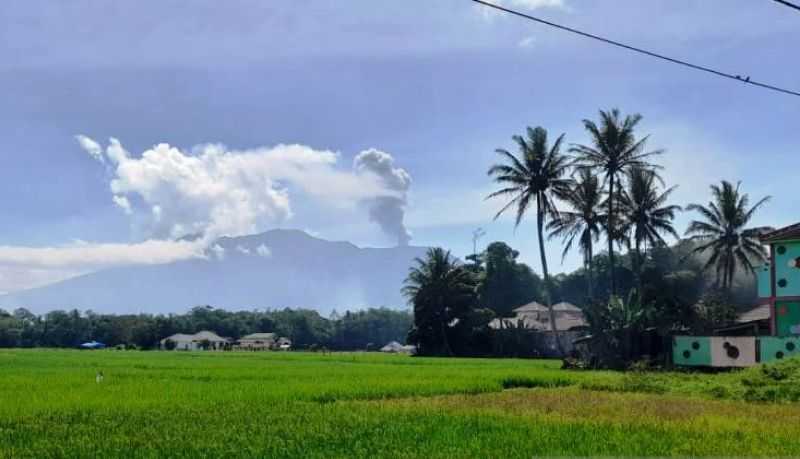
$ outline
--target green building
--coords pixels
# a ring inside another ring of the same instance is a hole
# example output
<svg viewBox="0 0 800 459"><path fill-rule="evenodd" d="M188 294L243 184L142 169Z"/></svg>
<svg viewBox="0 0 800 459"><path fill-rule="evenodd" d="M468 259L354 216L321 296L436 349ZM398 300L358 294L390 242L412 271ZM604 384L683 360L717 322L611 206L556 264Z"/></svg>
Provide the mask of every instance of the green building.
<svg viewBox="0 0 800 459"><path fill-rule="evenodd" d="M785 337L800 336L800 224L795 224L766 234L761 237L762 243L769 246L769 262L757 270L758 282L758 293L763 303L770 305L771 317L771 331L773 336Z"/></svg>
<svg viewBox="0 0 800 459"><path fill-rule="evenodd" d="M769 248L769 262L756 269L759 301L769 308L770 336L673 336L673 364L684 366L743 367L782 359L800 354L800 223L786 227L761 235L761 242Z"/></svg>

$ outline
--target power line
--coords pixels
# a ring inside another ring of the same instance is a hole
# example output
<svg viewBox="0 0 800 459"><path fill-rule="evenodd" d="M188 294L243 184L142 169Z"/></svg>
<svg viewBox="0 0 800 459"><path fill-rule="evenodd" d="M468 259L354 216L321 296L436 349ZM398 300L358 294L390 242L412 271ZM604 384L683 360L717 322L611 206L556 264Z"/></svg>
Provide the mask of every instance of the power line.
<svg viewBox="0 0 800 459"><path fill-rule="evenodd" d="M797 10L800 11L800 5L795 4L785 0L774 0L774 1L783 5Z"/></svg>
<svg viewBox="0 0 800 459"><path fill-rule="evenodd" d="M523 18L582 36L603 42L614 46L687 67L700 71L706 72L717 76L734 80L777 92L800 97L800 92L795 91L751 80L749 76L743 77L737 75L731 74L700 65L694 64L622 43L596 35L558 24L524 13L482 0L470 0L476 3Z"/></svg>

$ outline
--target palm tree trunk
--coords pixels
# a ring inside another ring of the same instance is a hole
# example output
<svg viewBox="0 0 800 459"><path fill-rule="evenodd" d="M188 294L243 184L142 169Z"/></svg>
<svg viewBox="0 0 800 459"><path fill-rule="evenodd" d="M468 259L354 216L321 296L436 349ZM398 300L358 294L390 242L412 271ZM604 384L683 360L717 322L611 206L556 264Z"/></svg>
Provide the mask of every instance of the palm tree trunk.
<svg viewBox="0 0 800 459"><path fill-rule="evenodd" d="M616 284L615 261L613 243L614 245L614 200L615 178L614 174L610 174L609 181L609 195L608 200L609 204L608 225L607 231L608 243L610 278L610 291L612 296L616 296Z"/></svg>
<svg viewBox="0 0 800 459"><path fill-rule="evenodd" d="M593 300L593 258L592 245L590 240L587 250L587 261L586 259L587 267L587 275L588 293L588 297L590 304Z"/></svg>
<svg viewBox="0 0 800 459"><path fill-rule="evenodd" d="M639 238L634 235L635 241L635 250L634 254L636 267L635 265L636 284L638 291L639 298L641 298L642 280L641 275L642 267L641 243Z"/></svg>
<svg viewBox="0 0 800 459"><path fill-rule="evenodd" d="M541 199L537 198L537 228L538 238L542 268L544 279L545 298L549 314L551 328L556 344L557 350L560 356L564 356L563 348L560 339L555 320L555 315L552 303L550 279L544 245L543 232L545 214L542 206Z"/></svg>

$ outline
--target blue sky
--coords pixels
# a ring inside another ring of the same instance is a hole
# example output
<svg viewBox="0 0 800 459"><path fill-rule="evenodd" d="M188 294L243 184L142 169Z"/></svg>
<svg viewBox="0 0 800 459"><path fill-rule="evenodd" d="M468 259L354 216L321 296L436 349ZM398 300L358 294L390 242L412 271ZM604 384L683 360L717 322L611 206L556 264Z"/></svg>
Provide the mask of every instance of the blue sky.
<svg viewBox="0 0 800 459"><path fill-rule="evenodd" d="M800 220L796 194L800 100L656 61L526 21L493 13L466 0L232 2L195 1L75 2L0 2L0 181L4 210L0 225L0 290L9 292L107 266L164 261L170 249L152 243L171 234L154 227L154 207L163 208L170 229L232 221L225 203L212 202L219 190L187 205L188 192L161 175L158 192L129 177L111 191L124 172L103 153L103 163L79 147L75 135L86 135L105 149L113 136L126 148L129 168L147 169L140 155L158 144L169 144L181 160L202 154L196 145L221 144L226 155L278 155L277 145L299 144L315 154L335 153L333 161L317 167L312 178L284 175L241 181L236 170L228 176L250 200L268 186L285 194L287 209L240 218L217 229L234 233L288 226L366 246L391 246L397 241L371 219L370 199L386 192L405 203L404 221L415 245L441 245L462 256L471 251L470 231L480 226L488 232L482 243L503 239L522 252L522 259L539 270L533 218L516 230L508 219L491 222L499 203L482 201L493 188L485 175L498 147L512 147L509 138L529 125L543 125L555 136L566 132L568 142L586 142L580 121L610 107L644 114L641 134L651 134L650 147L667 149L662 161L677 204L708 200L707 186L723 178L740 181L753 198L774 196L754 223L779 226ZM585 0L504 0L505 5L615 39L780 86L800 90L800 13L766 0L667 0L596 2ZM391 171L405 170L412 180L408 188L392 189L376 175L381 191L373 192L353 162L358 153L372 148L391 156ZM580 261L577 254L560 263L560 246L555 242L547 247L555 271L574 269ZM114 201L115 195L129 199L129 212ZM676 223L681 232L691 216L683 214ZM223 217L197 217L219 211Z"/></svg>

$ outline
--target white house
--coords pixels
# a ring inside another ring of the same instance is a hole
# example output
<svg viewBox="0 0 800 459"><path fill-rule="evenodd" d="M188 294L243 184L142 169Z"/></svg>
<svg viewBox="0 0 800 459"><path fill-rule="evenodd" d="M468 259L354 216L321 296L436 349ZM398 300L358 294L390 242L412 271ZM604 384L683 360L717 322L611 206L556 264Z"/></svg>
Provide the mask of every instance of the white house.
<svg viewBox="0 0 800 459"><path fill-rule="evenodd" d="M178 333L165 338L160 341L160 348L167 350L171 349L178 350L199 350L203 349L212 350L221 350L229 343L229 339L221 337L215 333L210 331L201 331L195 334L184 334Z"/></svg>

